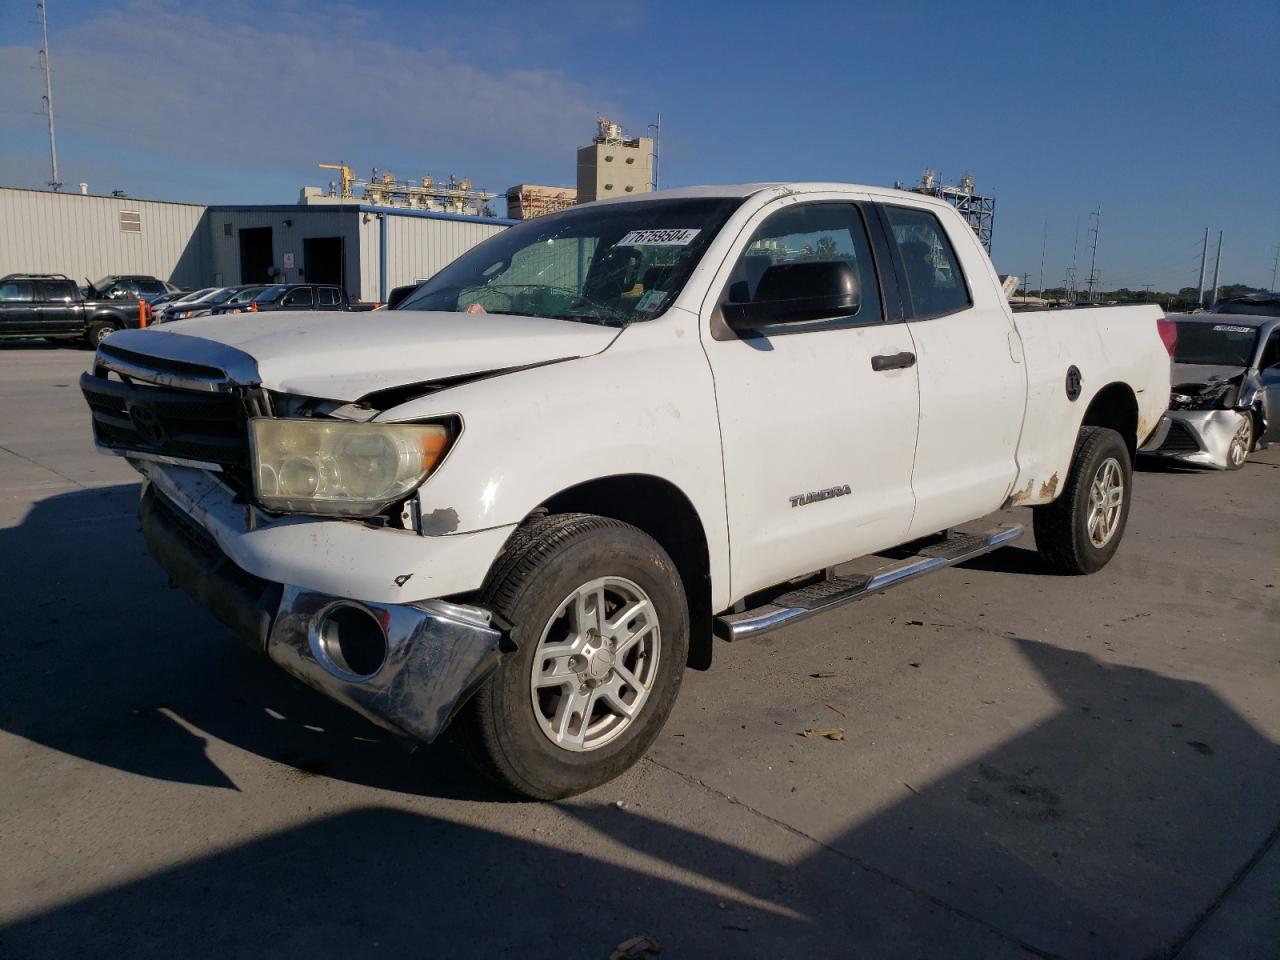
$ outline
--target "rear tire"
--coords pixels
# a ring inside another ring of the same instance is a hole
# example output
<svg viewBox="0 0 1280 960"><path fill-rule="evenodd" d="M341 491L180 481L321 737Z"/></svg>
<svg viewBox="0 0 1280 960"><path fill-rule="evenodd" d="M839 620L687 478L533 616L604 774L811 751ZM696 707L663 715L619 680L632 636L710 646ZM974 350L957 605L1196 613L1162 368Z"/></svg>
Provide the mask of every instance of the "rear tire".
<svg viewBox="0 0 1280 960"><path fill-rule="evenodd" d="M1131 502L1132 466L1128 447L1118 432L1107 428L1081 427L1066 486L1059 498L1052 503L1033 508L1033 525L1037 549L1041 557L1060 573L1075 575L1094 573L1106 565L1115 553L1123 537Z"/></svg>
<svg viewBox="0 0 1280 960"><path fill-rule="evenodd" d="M493 567L479 602L513 625L509 635L517 648L480 688L459 716L455 727L467 756L486 776L528 799L549 800L580 793L613 779L639 760L659 733L676 699L688 654L689 636L688 604L677 568L661 546L640 530L617 520L586 514L560 514L533 520L516 531Z"/></svg>
<svg viewBox="0 0 1280 960"><path fill-rule="evenodd" d="M84 349L96 350L106 336L118 329L115 325L108 322L94 321L87 326L84 337Z"/></svg>

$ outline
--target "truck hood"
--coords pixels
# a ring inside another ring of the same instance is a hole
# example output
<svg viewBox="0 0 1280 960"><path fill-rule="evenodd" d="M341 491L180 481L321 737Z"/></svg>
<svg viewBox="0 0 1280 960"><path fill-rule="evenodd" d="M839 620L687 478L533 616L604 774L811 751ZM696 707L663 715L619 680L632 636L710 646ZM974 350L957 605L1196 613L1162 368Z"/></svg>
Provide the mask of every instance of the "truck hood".
<svg viewBox="0 0 1280 960"><path fill-rule="evenodd" d="M558 319L508 315L398 310L367 312L281 312L197 317L165 324L162 330L122 331L110 337L110 346L180 361L226 366L219 361L229 347L253 360L262 386L268 389L312 397L351 401L373 392L414 383L424 383L591 355L604 350L620 332L615 328Z"/></svg>

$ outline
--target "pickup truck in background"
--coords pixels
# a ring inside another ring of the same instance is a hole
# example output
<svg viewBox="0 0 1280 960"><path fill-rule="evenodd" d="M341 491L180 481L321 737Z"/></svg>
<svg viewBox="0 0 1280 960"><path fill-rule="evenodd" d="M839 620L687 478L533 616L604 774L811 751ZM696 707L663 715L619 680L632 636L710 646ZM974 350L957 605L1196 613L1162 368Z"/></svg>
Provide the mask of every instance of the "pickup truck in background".
<svg viewBox="0 0 1280 960"><path fill-rule="evenodd" d="M615 777L640 757L668 718L686 667L708 668L716 635L726 641L759 635L1000 547L1023 533L1014 521L960 534L955 530L1004 507L1032 506L1036 547L1057 571L1083 575L1105 566L1121 543L1131 500L1133 456L1161 425L1169 393L1169 356L1155 306L1012 314L989 258L964 220L944 202L908 192L835 184L791 183L685 189L588 204L521 223L473 248L389 309L353 328L344 318L310 311L264 323L248 316L199 318L105 342L81 382L101 450L128 458L145 478L139 513L147 546L171 578L277 665L410 742L433 740L449 723L482 770L523 796L556 799ZM899 560L873 560L896 547Z"/></svg>
<svg viewBox="0 0 1280 960"><path fill-rule="evenodd" d="M44 338L56 340L78 340L92 350L108 335L117 330L139 327L141 323L140 300L117 297L104 299L84 295L74 281L60 274L10 274L0 278L0 338Z"/></svg>

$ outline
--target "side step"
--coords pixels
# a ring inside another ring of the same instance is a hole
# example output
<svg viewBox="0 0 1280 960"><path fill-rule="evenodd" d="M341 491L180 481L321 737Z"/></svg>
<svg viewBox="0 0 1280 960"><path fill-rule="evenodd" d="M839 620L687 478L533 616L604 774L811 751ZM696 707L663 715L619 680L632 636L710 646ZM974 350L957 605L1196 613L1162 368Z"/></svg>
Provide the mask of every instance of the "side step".
<svg viewBox="0 0 1280 960"><path fill-rule="evenodd" d="M714 634L726 640L739 640L757 636L919 577L988 553L1021 537L1024 531L1020 524L979 534L948 539L928 547L900 562L873 574L838 577L819 581L781 594L768 603L754 609L718 616L714 622Z"/></svg>

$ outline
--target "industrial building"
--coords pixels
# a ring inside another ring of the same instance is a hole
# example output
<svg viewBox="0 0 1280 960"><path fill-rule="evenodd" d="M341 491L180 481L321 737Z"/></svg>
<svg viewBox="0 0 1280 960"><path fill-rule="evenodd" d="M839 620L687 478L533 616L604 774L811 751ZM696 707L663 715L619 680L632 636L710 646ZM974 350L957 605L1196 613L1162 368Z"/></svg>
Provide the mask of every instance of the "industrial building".
<svg viewBox="0 0 1280 960"><path fill-rule="evenodd" d="M150 274L187 288L237 283L302 281L344 284L353 300L383 301L391 288L429 277L471 247L515 222L507 219L392 206L378 206L355 199L335 204L215 206L0 187L0 275L18 271L63 273L83 282L114 273Z"/></svg>
<svg viewBox="0 0 1280 960"><path fill-rule="evenodd" d="M619 125L601 116L598 120L598 133L591 144L577 150L577 201L583 203L636 193L648 192L653 189L654 141L649 137L626 138Z"/></svg>

